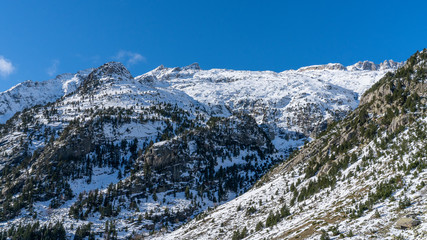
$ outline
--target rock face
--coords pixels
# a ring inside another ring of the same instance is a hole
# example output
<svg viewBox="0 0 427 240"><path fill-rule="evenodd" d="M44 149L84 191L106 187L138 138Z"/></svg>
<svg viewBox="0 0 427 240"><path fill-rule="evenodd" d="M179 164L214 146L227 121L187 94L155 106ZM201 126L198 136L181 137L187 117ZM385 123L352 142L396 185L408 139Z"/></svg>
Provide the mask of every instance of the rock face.
<svg viewBox="0 0 427 240"><path fill-rule="evenodd" d="M417 219L412 216L405 216L407 217L403 217L397 220L395 227L399 229L408 229L412 228L421 224L421 221Z"/></svg>
<svg viewBox="0 0 427 240"><path fill-rule="evenodd" d="M396 62L392 60L386 60L380 64L379 67L380 70L391 69L397 69L397 68L402 66L404 64L401 62Z"/></svg>
<svg viewBox="0 0 427 240"><path fill-rule="evenodd" d="M351 71L364 70L369 70L371 71L378 70L379 67L380 66L370 61L360 61L355 64L351 66L350 65L347 69Z"/></svg>
<svg viewBox="0 0 427 240"><path fill-rule="evenodd" d="M178 148L177 144L175 141L167 143L166 142L162 142L159 144L155 144L152 148L148 149L146 154L144 156L144 162L152 166L156 169L160 169L169 165L170 164L174 163L176 161Z"/></svg>
<svg viewBox="0 0 427 240"><path fill-rule="evenodd" d="M114 81L124 81L133 79L132 75L122 63L118 62L109 62L99 67L91 72L86 79L82 82L81 93L87 93L94 90L97 86L104 85L110 83Z"/></svg>

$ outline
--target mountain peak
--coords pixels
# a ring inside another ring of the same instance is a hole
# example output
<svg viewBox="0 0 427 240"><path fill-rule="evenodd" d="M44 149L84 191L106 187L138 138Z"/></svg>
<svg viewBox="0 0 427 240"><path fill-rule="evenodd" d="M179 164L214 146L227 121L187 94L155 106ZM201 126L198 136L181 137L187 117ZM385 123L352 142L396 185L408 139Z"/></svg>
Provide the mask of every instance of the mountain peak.
<svg viewBox="0 0 427 240"><path fill-rule="evenodd" d="M377 70L377 66L374 62L365 60L366 61L360 61L352 65L347 67L348 70L369 70L373 71Z"/></svg>
<svg viewBox="0 0 427 240"><path fill-rule="evenodd" d="M116 81L127 80L133 79L133 77L126 67L122 63L118 62L108 62L97 68L92 71L85 80L82 85L82 92L85 93L99 85L100 83L104 83Z"/></svg>
<svg viewBox="0 0 427 240"><path fill-rule="evenodd" d="M369 70L367 71L386 70L391 70L396 69L403 65L405 63L403 62L396 62L392 60L386 60L380 64L375 64L374 62L365 60L364 62L360 61L355 64L351 65L347 67L347 70L352 71Z"/></svg>
<svg viewBox="0 0 427 240"><path fill-rule="evenodd" d="M404 64L402 63L404 62L396 62L392 60L386 60L379 65L380 70L391 69L396 69Z"/></svg>
<svg viewBox="0 0 427 240"><path fill-rule="evenodd" d="M91 74L93 74L97 75L101 77L111 77L114 75L121 75L127 78L132 78L132 76L130 72L128 70L122 63L112 61L114 62L110 62L106 63L99 67L94 70Z"/></svg>
<svg viewBox="0 0 427 240"><path fill-rule="evenodd" d="M195 63L191 64L182 68L184 70L191 70L189 69L194 70L201 70L201 69L198 63Z"/></svg>
<svg viewBox="0 0 427 240"><path fill-rule="evenodd" d="M160 71L166 68L165 67L163 64L159 66L152 71Z"/></svg>

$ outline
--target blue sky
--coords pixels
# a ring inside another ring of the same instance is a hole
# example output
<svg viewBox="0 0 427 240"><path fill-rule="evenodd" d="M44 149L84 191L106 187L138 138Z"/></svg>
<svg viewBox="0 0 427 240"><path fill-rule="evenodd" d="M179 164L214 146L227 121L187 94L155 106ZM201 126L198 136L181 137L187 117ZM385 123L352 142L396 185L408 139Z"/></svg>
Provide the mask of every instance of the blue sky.
<svg viewBox="0 0 427 240"><path fill-rule="evenodd" d="M79 70L98 66L106 62L116 60L126 64L134 76L144 73L162 64L171 67L188 65L197 61L203 69L220 68L282 71L308 65L338 62L349 65L361 60L370 60L378 62L388 59L403 61L417 50L427 47L427 19L425 15L427 1L363 1L267 1L224 1L220 0L188 1L149 0L131 1L79 1L10 1L1 1L0 9L0 92L18 83L29 79L37 81L46 80L65 72L75 72Z"/></svg>

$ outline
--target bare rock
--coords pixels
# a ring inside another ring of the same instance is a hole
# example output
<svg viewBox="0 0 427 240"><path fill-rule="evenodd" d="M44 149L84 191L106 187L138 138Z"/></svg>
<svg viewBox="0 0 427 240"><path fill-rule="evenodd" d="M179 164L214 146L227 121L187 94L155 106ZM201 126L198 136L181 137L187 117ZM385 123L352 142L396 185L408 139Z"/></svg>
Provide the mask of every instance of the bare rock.
<svg viewBox="0 0 427 240"><path fill-rule="evenodd" d="M388 129L389 131L394 132L400 127L405 125L408 124L409 120L408 116L407 115L404 115L397 117L393 119Z"/></svg>
<svg viewBox="0 0 427 240"><path fill-rule="evenodd" d="M404 217L403 217L398 220L397 221L395 227L399 229L409 229L414 227L422 223L421 222L421 221L417 219L413 216L412 215L408 215Z"/></svg>

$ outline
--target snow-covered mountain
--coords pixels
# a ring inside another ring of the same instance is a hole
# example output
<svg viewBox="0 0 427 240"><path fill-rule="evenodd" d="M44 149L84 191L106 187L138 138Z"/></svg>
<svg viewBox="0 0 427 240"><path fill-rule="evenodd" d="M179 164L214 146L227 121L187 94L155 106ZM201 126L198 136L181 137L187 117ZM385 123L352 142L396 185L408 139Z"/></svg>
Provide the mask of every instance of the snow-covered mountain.
<svg viewBox="0 0 427 240"><path fill-rule="evenodd" d="M233 199L247 190L274 165L282 162L296 148L302 145L310 136L314 138L333 121L343 118L358 106L362 94L388 72L394 71L400 64L388 61L380 66L365 68L364 63L342 68L308 68L277 73L269 71L240 71L220 69L203 70L196 64L180 68L168 68L161 66L136 78L120 63L111 62L94 69L59 76L55 79L40 83L26 82L0 94L0 109L4 109L0 117L5 124L0 125L0 168L1 172L0 227L4 229L38 220L44 223L61 221L68 235L82 236L87 233L99 237L115 236L122 238L167 229L174 229L203 211Z"/></svg>
<svg viewBox="0 0 427 240"><path fill-rule="evenodd" d="M12 117L15 113L23 110L23 109L32 107L36 105L44 105L50 102L54 102L61 97L75 91L82 81L93 69L87 69L74 74L67 73L59 75L54 79L41 82L34 82L30 80L26 81L15 86L4 92L0 93L0 124L5 122Z"/></svg>
<svg viewBox="0 0 427 240"><path fill-rule="evenodd" d="M288 160L273 168L255 184L253 188L244 194L224 204L208 210L200 216L171 233L160 233L154 238L159 239L334 239L342 238L357 239L427 239L427 190L425 186L427 179L427 99L427 50L412 55L404 66L394 73L388 74L362 95L361 105L344 119L331 126L316 139L308 143Z"/></svg>
<svg viewBox="0 0 427 240"><path fill-rule="evenodd" d="M335 120L341 118L350 111L356 108L359 102L360 95L388 72L396 69L403 64L391 61L386 61L379 67L373 70L358 68L359 63L343 69L312 69L306 66L305 70L290 70L278 73L269 71L240 71L219 69L201 70L197 63L183 68L166 68L162 66L138 77L136 79L150 83L154 86L162 87L166 83L168 89L176 89L184 92L196 100L210 107L215 114L227 115L231 111L243 111L254 117L259 125L265 126L267 131L275 137L278 148L282 139L288 137L289 132L300 133L307 136L312 132L324 129L327 121Z"/></svg>

